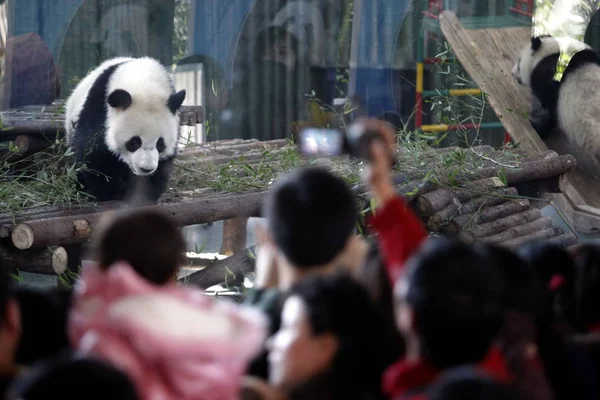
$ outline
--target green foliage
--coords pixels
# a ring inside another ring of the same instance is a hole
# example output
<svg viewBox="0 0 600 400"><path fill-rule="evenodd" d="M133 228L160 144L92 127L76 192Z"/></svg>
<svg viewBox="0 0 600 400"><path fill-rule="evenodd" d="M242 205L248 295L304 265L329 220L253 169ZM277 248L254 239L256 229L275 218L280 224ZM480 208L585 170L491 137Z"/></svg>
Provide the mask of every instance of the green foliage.
<svg viewBox="0 0 600 400"><path fill-rule="evenodd" d="M94 199L80 191L77 179L77 174L80 170L85 169L85 165L76 162L72 150L68 148L64 140L49 141L50 147L38 153L20 159L14 154L18 152L13 142L9 144L9 152L0 157L0 213L17 213L27 208L75 204L92 204Z"/></svg>

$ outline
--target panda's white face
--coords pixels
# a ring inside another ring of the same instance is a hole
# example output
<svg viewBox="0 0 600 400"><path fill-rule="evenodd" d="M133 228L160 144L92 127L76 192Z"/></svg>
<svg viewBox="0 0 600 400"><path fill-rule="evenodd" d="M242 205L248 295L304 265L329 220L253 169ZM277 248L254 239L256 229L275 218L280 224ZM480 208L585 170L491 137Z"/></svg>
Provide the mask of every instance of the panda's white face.
<svg viewBox="0 0 600 400"><path fill-rule="evenodd" d="M131 171L136 175L152 175L156 170L160 160L172 156L175 152L179 129L179 119L170 112L166 106L162 106L163 110L158 109L143 111L138 110L135 104L125 110L112 111L111 125L107 128L106 143L109 149L130 167Z"/></svg>

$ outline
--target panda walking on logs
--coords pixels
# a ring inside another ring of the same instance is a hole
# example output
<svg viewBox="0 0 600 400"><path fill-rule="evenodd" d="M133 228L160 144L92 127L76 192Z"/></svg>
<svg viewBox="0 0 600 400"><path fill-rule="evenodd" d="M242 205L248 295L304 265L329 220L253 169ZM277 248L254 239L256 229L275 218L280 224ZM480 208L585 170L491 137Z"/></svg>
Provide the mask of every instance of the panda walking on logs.
<svg viewBox="0 0 600 400"><path fill-rule="evenodd" d="M85 189L99 201L123 200L132 195L133 189L140 176L148 182L148 191L144 195L149 200L156 203L166 188L176 153L180 127L178 112L185 98L185 89L176 93L169 72L155 59L145 57L141 58L116 58L106 61L86 76L77 86L66 103L66 128L68 141L74 152L77 161L86 163L87 168L78 173L78 179Z"/></svg>
<svg viewBox="0 0 600 400"><path fill-rule="evenodd" d="M522 50L512 70L513 77L521 84L527 86L532 90L533 104L530 116L530 122L539 135L544 139L558 127L570 141L593 156L597 164L600 159L600 59L595 51L583 42L568 38L557 38L547 35L535 37ZM578 50L569 63L563 74L560 82L554 80L560 53L559 40L567 47Z"/></svg>

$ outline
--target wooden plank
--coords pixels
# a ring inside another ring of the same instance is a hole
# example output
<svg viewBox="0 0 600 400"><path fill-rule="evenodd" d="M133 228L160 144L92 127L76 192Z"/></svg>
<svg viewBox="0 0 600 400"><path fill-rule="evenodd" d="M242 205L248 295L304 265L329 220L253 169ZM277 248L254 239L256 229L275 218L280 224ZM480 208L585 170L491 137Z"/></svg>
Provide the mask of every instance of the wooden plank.
<svg viewBox="0 0 600 400"><path fill-rule="evenodd" d="M558 202L569 206L569 210L563 210L566 214L578 217L570 220L575 228L587 232L593 228L600 229L598 222L600 218L600 171L592 167L590 156L581 149L577 149L568 142L562 133L556 132L546 142L542 141L529 122L527 116L530 110L531 94L528 88L518 84L511 74L512 67L522 47L530 40L531 32L530 27L466 30L452 11L444 11L439 19L441 29L455 54L467 72L487 96L487 100L506 129L528 154L540 153L551 149L560 154L572 154L576 157L578 165L576 169L561 178L561 188L566 198ZM586 215L590 221L583 222Z"/></svg>
<svg viewBox="0 0 600 400"><path fill-rule="evenodd" d="M528 122L527 115L529 111L530 97L528 89L518 84L511 74L512 66L519 51L530 38L530 28L514 28L466 30L454 13L450 11L444 11L439 18L441 28L454 53L470 76L487 96L488 101L511 136L516 141L529 153L547 151L547 147Z"/></svg>

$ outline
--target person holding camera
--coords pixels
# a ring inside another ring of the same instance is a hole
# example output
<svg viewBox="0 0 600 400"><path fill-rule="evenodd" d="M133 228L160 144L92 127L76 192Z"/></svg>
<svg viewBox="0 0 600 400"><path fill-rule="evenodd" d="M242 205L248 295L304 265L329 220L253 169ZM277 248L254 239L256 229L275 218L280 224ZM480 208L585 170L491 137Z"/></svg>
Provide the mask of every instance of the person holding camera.
<svg viewBox="0 0 600 400"><path fill-rule="evenodd" d="M365 131L376 133L379 140L371 140L369 144L369 164L364 177L365 182L370 186L372 194L377 206L369 221L370 228L377 233L379 244L391 286L395 284L403 268L405 261L418 249L428 236L427 232L418 216L413 212L409 204L395 192L392 180L392 167L396 150L396 136L392 126L386 122L374 119L366 119L358 122Z"/></svg>

